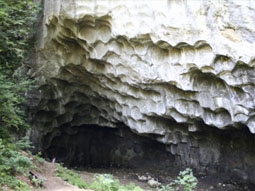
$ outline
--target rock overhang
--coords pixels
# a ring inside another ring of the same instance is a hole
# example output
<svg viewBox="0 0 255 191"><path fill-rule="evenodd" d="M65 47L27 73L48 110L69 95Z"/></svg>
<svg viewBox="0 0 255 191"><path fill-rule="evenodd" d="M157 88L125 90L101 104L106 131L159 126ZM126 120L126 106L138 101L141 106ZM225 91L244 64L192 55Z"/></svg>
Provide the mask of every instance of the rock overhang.
<svg viewBox="0 0 255 191"><path fill-rule="evenodd" d="M85 1L77 0L72 2L63 0L59 1L46 0L42 34L39 38L37 57L37 63L33 70L40 80L41 85L40 89L41 93L38 104L32 109L33 125L45 134L58 128L87 125L93 125L105 126L115 128L121 122L138 134L149 134L159 141L170 145L169 150L175 154L178 144L190 142L192 148L191 140L199 140L195 133L210 131L211 127L222 130L231 129L249 129L250 133L255 133L254 102L254 69L255 59L253 51L255 47L254 29L253 27L255 4L231 0L221 4L214 1L205 1L187 2L161 0L153 1ZM206 166L211 162L219 164L218 154L220 146L216 143L210 152L215 155L214 159L205 159ZM246 23L240 21L236 8L240 9ZM181 156L184 149L179 149ZM200 156L204 152L200 148Z"/></svg>

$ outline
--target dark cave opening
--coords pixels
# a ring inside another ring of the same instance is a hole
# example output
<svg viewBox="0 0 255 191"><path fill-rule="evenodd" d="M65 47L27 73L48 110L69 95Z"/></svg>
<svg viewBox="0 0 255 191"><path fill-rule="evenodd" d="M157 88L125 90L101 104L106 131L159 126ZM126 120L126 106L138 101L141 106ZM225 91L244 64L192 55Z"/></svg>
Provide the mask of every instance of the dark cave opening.
<svg viewBox="0 0 255 191"><path fill-rule="evenodd" d="M166 144L156 141L156 135L139 135L131 131L129 127L119 124L116 128L104 127L96 125L92 125L70 126L65 124L42 136L41 146L44 157L50 160L55 158L57 162L64 163L67 167L84 169L89 168L122 168L141 169L146 170L155 169L159 171L177 175L180 170L188 167L193 169L197 177L209 176L218 181L218 177L226 182L253 183L255 168L254 139L247 129L233 129L221 130L210 127L203 124L198 125L202 128L196 132L189 132L189 134L182 134L178 131L174 131L173 138L169 133L169 140L172 138L177 140L177 143Z"/></svg>
<svg viewBox="0 0 255 191"><path fill-rule="evenodd" d="M135 134L128 128L122 125L118 128L103 127L95 125L83 125L78 127L64 128L59 128L57 133L52 132L52 133L46 135L43 140L44 146L43 152L45 157L51 160L55 158L57 162L61 162L70 167L90 167L94 168L109 167L134 168L154 168L166 170L172 167L174 162L174 157L171 153L166 151L165 145L154 140L148 137ZM52 134L57 135L57 136L50 135Z"/></svg>

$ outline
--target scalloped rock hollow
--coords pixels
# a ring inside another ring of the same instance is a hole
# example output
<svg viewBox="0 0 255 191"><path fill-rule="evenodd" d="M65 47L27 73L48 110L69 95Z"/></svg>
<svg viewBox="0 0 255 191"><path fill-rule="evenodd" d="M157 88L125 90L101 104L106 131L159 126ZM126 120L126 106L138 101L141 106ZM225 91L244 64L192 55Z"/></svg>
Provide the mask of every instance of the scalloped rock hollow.
<svg viewBox="0 0 255 191"><path fill-rule="evenodd" d="M39 90L33 93L32 101L30 106L31 122L33 126L32 140L47 153L49 148L71 144L75 139L69 137L79 134L82 129L94 128L101 132L101 127L116 129L125 126L135 134L147 137L161 143L174 159L174 164L191 167L202 173L226 172L245 181L254 181L255 167L254 135L255 129L255 2L236 0L151 0L145 1L125 0L100 0L96 1L82 0L45 0L43 17L36 47L36 61L30 72L32 76L37 78ZM60 138L64 133L66 137L65 141ZM134 155L128 155L129 160ZM116 134L123 134L125 130Z"/></svg>

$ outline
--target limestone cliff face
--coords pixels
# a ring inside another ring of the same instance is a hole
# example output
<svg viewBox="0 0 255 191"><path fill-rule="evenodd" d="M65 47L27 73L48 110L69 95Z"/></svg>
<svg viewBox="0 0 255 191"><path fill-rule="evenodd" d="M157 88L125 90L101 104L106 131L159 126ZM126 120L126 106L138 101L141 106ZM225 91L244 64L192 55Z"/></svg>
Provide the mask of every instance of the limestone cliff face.
<svg viewBox="0 0 255 191"><path fill-rule="evenodd" d="M169 151L180 158L180 163L197 167L202 171L209 166L218 166L222 163L222 140L226 139L222 133L229 129L229 142L223 142L227 145L236 144L237 156L246 164L237 164L236 171L245 171L244 179L250 178L254 171L250 167L254 165L253 141L238 144L248 137L252 140L255 129L255 1L241 0L126 0L45 0L42 26L37 45L37 61L30 73L38 78L40 89L37 102L31 108L32 123L39 137L60 128L66 128L88 124L110 127L118 127L118 123L122 123L138 134L152 135L157 140L166 144ZM229 150L229 157L235 157L231 150ZM249 148L247 152L240 154L245 148ZM229 170L236 167L228 166ZM201 131L206 133L201 137ZM248 128L250 133L246 132Z"/></svg>

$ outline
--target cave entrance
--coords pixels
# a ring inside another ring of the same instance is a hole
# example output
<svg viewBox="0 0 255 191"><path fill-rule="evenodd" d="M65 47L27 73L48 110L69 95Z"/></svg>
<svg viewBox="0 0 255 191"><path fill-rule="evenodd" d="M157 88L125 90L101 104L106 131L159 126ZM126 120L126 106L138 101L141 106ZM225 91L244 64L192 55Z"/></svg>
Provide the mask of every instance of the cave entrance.
<svg viewBox="0 0 255 191"><path fill-rule="evenodd" d="M56 132L52 132L44 136L44 152L45 157L51 159L55 158L57 162L61 162L70 167L87 167L98 168L105 167L140 168L155 168L165 170L171 168L174 162L174 157L171 153L166 151L165 145L154 140L148 137L138 135L132 132L128 127L121 125L117 128L102 127L95 125L83 125L78 127L62 128L58 128Z"/></svg>

